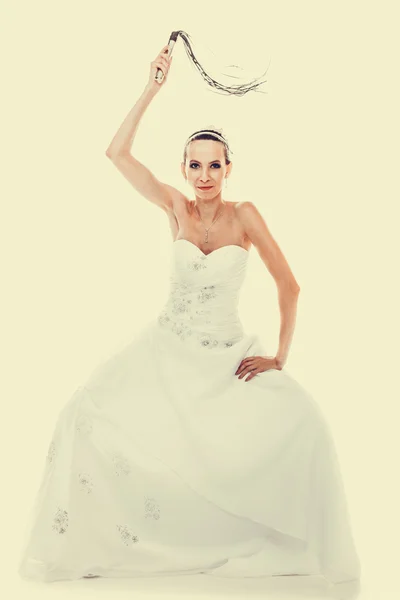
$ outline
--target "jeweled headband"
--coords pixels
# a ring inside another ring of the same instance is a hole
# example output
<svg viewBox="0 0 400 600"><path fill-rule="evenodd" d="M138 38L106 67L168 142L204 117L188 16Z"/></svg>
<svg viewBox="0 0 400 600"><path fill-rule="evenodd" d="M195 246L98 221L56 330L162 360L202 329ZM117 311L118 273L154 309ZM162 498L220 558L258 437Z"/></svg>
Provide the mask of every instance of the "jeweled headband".
<svg viewBox="0 0 400 600"><path fill-rule="evenodd" d="M187 145L193 137L197 136L198 134L207 133L216 137L226 144L227 143L224 137L218 133L217 133L212 130L204 129L206 130L201 130L194 133L188 138L185 145Z"/></svg>

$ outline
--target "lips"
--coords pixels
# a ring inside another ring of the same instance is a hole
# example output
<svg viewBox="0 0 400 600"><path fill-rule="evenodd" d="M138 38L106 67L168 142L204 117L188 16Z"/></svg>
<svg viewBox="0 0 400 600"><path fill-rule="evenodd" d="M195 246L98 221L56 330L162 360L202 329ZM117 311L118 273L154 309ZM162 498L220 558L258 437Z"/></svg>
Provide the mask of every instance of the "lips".
<svg viewBox="0 0 400 600"><path fill-rule="evenodd" d="M207 190L212 188L214 186L199 186L198 185L199 189Z"/></svg>

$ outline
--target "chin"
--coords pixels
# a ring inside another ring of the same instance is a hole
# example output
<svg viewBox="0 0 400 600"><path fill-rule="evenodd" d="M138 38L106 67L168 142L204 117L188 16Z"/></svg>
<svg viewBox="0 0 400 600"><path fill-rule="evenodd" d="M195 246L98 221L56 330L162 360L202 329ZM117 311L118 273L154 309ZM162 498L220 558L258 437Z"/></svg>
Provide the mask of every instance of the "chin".
<svg viewBox="0 0 400 600"><path fill-rule="evenodd" d="M217 186L213 186L211 189L207 190L203 190L197 187L195 189L197 193L201 193L207 195L211 197L216 195L220 192L220 188Z"/></svg>

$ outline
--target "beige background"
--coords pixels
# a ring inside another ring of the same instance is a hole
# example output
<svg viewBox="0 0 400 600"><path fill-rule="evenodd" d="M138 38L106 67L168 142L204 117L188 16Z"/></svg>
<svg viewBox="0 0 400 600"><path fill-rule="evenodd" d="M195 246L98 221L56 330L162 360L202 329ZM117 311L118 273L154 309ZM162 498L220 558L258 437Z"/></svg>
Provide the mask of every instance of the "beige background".
<svg viewBox="0 0 400 600"><path fill-rule="evenodd" d="M174 30L183 29L193 36L203 68L236 63L257 76L268 68L266 94L251 93L241 98L213 94L191 63L178 39L168 82L152 102L139 127L132 152L160 178L192 196L179 171L184 141L195 129L212 126L222 127L233 151L233 171L224 197L228 200L248 199L256 203L301 285L296 331L286 368L312 393L324 409L334 431L363 570L363 598L395 598L399 527L398 509L399 403L398 237L399 219L399 15L397 2L326 1L229 3L204 0L197 2L2 1L2 175L1 179L2 385L2 582L4 597L43 598L52 596L82 598L98 593L136 590L135 597L176 597L191 588L188 580L121 582L88 581L42 586L20 581L15 573L26 512L31 506L57 415L73 391L104 356L108 356L157 314L166 298L172 236L164 213L140 197L104 155L110 140L147 83L150 64ZM279 330L279 314L275 283L253 247L240 307L244 327L261 335L269 354L276 353ZM231 595L231 583L194 581L201 599ZM262 597L262 581L254 584L251 597Z"/></svg>

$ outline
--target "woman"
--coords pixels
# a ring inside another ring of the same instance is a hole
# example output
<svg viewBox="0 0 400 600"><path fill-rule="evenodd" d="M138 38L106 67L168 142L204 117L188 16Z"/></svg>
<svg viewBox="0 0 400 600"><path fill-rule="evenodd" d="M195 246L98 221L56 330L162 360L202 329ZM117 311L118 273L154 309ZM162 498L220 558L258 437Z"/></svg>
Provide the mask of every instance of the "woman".
<svg viewBox="0 0 400 600"><path fill-rule="evenodd" d="M284 369L294 328L299 287L283 255L253 203L225 201L222 197L223 184L232 170L228 144L220 132L207 130L193 134L185 145L182 174L194 190L195 200L190 200L172 186L162 183L129 152L141 117L147 105L166 82L171 62L165 46L151 65L149 84L110 144L107 155L139 193L166 212L173 239L170 294L160 314L126 347L98 366L61 411L50 445L42 481L31 516L28 538L19 569L21 577L45 581L86 577L131 577L149 575L205 573L223 577L289 575L320 575L332 583L359 580L360 566L351 531L338 460L330 430L316 402ZM277 283L282 321L277 355L266 356L257 337L245 334L236 309L252 244ZM154 81L157 67L165 74L161 83Z"/></svg>

